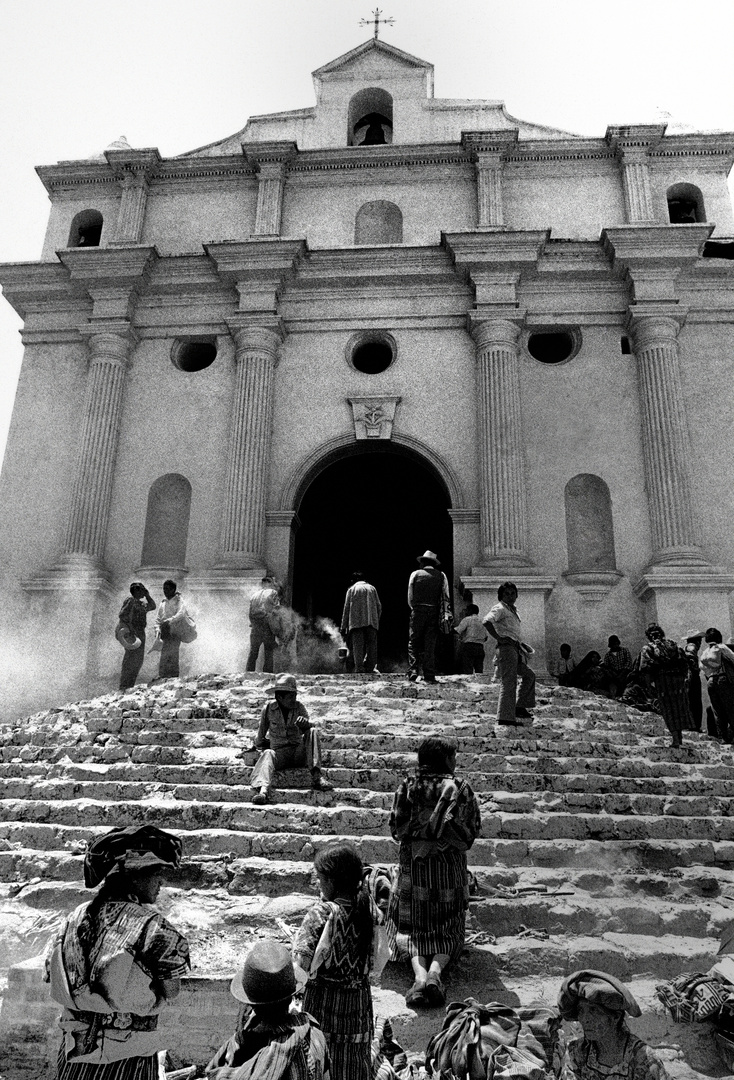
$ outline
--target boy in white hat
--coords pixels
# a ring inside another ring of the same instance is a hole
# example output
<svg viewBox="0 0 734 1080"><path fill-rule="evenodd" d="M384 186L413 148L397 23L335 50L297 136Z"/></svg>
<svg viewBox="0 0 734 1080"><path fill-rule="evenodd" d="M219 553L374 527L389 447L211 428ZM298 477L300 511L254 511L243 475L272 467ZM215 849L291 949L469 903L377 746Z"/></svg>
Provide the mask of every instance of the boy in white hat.
<svg viewBox="0 0 734 1080"><path fill-rule="evenodd" d="M253 802L261 806L267 802L275 772L291 768L302 768L306 766L310 769L312 789L318 791L332 791L334 786L324 780L321 774L321 752L319 731L311 725L306 708L297 698L297 683L293 675L282 672L266 690L274 695L274 700L264 705L254 747L263 751L252 772L251 785L255 791Z"/></svg>
<svg viewBox="0 0 734 1080"><path fill-rule="evenodd" d="M206 1080L251 1080L255 1077L282 1077L288 1080L329 1080L329 1055L325 1038L315 1020L306 1013L292 1011L291 1004L297 986L289 949L271 939L263 939L255 944L245 959L242 973L234 976L229 989L233 996L245 1006L240 1012L235 1033L219 1050L206 1067Z"/></svg>

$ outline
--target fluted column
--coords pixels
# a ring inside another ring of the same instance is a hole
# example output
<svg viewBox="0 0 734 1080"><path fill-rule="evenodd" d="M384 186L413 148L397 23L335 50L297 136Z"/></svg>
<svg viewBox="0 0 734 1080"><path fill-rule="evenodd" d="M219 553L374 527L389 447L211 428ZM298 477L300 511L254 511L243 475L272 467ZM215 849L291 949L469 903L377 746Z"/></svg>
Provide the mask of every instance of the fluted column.
<svg viewBox="0 0 734 1080"><path fill-rule="evenodd" d="M235 347L236 383L231 422L222 539L223 562L234 569L247 569L264 566L264 545L265 511L271 440L274 374L281 337L277 331L261 327L233 329Z"/></svg>
<svg viewBox="0 0 734 1080"><path fill-rule="evenodd" d="M482 561L487 565L528 565L526 495L519 374L519 327L507 318L476 322L471 330L476 342L479 458L480 462L480 540L483 552Z"/></svg>
<svg viewBox="0 0 734 1080"><path fill-rule="evenodd" d="M654 221L654 214L648 162L646 150L632 154L628 151L624 153L622 160L623 183L627 223L648 223Z"/></svg>
<svg viewBox="0 0 734 1080"><path fill-rule="evenodd" d="M83 424L64 550L64 556L84 556L101 563L105 545L115 462L120 428L126 367L129 359L130 339L120 334L99 332L89 338L90 362L85 393Z"/></svg>
<svg viewBox="0 0 734 1080"><path fill-rule="evenodd" d="M701 565L706 563L698 546L698 532L693 511L690 438L683 400L677 340L679 325L673 317L659 315L635 318L631 325L638 372L643 424L643 447L646 484L649 499L653 547L653 564Z"/></svg>

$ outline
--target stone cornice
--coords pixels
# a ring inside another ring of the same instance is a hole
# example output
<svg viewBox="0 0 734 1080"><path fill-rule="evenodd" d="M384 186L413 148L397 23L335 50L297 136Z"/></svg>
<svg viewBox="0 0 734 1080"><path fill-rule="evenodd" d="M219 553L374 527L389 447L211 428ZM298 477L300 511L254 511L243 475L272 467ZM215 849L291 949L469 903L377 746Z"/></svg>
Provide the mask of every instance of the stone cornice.
<svg viewBox="0 0 734 1080"><path fill-rule="evenodd" d="M89 247L85 248L70 248L57 251L57 257L69 272L72 280L88 285L139 286L145 284L159 258L159 253L155 246L132 245L122 248Z"/></svg>
<svg viewBox="0 0 734 1080"><path fill-rule="evenodd" d="M123 178L126 174L141 175L147 178L151 177L163 161L157 148L135 149L129 148L127 149L112 149L105 151L104 155L110 167L118 178Z"/></svg>
<svg viewBox="0 0 734 1080"><path fill-rule="evenodd" d="M470 274L480 267L524 268L531 265L536 265L550 237L550 230L507 230L500 232L479 232L441 233L441 244L451 256L458 267L466 268Z"/></svg>
<svg viewBox="0 0 734 1080"><path fill-rule="evenodd" d="M632 266L646 266L687 267L692 265L698 260L704 244L715 227L711 224L691 225L654 225L642 224L605 228L601 235L602 246L615 269L626 269Z"/></svg>
<svg viewBox="0 0 734 1080"><path fill-rule="evenodd" d="M69 275L65 268L57 263L45 262L0 263L0 283L3 289L4 296L21 318L26 319L31 311L41 308L54 307L72 298Z"/></svg>
<svg viewBox="0 0 734 1080"><path fill-rule="evenodd" d="M234 286L239 295L239 311L243 313L254 312L272 313L276 311L279 295L285 283L293 278L297 266L306 256L307 248L304 240L287 240L274 238L253 238L247 241L204 244L205 249L221 280Z"/></svg>
<svg viewBox="0 0 734 1080"><path fill-rule="evenodd" d="M473 161L479 161L487 157L501 157L516 146L518 139L518 128L492 131L463 131L460 142Z"/></svg>
<svg viewBox="0 0 734 1080"><path fill-rule="evenodd" d="M395 169L408 166L462 166L476 160L477 152L500 153L506 163L516 165L558 162L613 161L619 154L645 153L650 164L659 167L668 159L695 158L697 166L728 170L734 160L734 133L664 135L665 125L640 125L622 128L608 128L606 138L518 139L516 129L462 133L462 143L393 144L388 146L330 148L299 151L293 141L243 142L241 154L162 159L156 149L106 151L104 160L63 161L53 165L37 167L36 171L51 196L88 185L117 185L124 172L143 172L151 185L151 193L172 183L234 180L254 177L261 166L278 164L293 177L312 173Z"/></svg>
<svg viewBox="0 0 734 1080"><path fill-rule="evenodd" d="M242 143L243 153L248 163L255 172L265 165L279 165L285 168L292 162L298 153L297 144L291 141L279 141L263 143Z"/></svg>

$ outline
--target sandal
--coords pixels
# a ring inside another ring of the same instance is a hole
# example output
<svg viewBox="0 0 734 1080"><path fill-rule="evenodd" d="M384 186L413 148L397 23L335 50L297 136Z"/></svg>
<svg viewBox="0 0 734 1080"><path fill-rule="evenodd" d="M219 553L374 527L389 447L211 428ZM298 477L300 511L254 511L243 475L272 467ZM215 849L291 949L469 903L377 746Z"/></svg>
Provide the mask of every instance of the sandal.
<svg viewBox="0 0 734 1080"><path fill-rule="evenodd" d="M436 1007L445 1005L445 990L439 975L429 974L425 986L425 998L429 1006Z"/></svg>
<svg viewBox="0 0 734 1080"><path fill-rule="evenodd" d="M418 1007L425 1006L427 1002L425 991L427 984L416 981L405 996L405 1001L407 1006Z"/></svg>

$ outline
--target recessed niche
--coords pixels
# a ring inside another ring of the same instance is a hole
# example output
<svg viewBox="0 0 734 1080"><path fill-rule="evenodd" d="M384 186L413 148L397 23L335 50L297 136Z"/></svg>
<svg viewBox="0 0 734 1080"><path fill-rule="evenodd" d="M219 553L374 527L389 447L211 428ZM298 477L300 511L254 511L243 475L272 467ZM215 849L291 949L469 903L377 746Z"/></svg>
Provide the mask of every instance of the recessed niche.
<svg viewBox="0 0 734 1080"><path fill-rule="evenodd" d="M397 350L395 341L391 334L381 331L368 331L354 336L348 344L346 353L347 359L351 366L361 373L368 374L378 374L390 367L396 358Z"/></svg>
<svg viewBox="0 0 734 1080"><path fill-rule="evenodd" d="M581 340L579 331L574 328L553 328L530 331L527 335L525 347L530 356L541 363L549 365L555 365L563 363L574 357L580 348Z"/></svg>
<svg viewBox="0 0 734 1080"><path fill-rule="evenodd" d="M175 342L171 351L171 358L175 367L182 371L189 373L200 371L210 366L216 358L217 354L216 338L211 337L179 339Z"/></svg>

